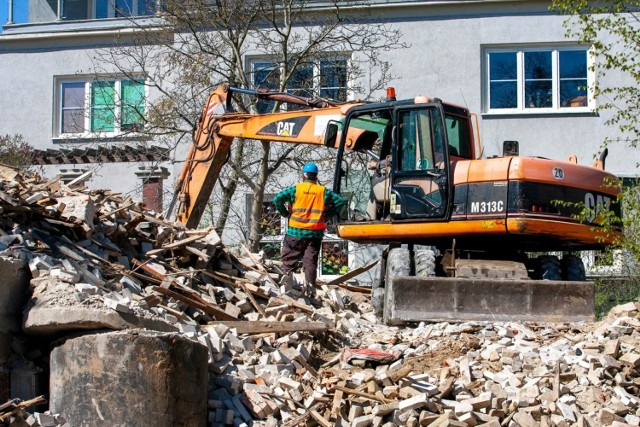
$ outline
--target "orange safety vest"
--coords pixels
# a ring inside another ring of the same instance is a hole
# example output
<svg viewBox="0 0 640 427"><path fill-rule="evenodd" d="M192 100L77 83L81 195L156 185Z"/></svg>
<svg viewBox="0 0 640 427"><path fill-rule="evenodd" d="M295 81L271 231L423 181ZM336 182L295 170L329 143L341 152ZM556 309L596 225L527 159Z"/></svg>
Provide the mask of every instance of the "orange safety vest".
<svg viewBox="0 0 640 427"><path fill-rule="evenodd" d="M305 181L296 185L294 202L292 206L292 213L289 219L289 226L300 229L315 230L323 230L326 228L325 219L325 204L324 199L325 191L325 187L313 182Z"/></svg>

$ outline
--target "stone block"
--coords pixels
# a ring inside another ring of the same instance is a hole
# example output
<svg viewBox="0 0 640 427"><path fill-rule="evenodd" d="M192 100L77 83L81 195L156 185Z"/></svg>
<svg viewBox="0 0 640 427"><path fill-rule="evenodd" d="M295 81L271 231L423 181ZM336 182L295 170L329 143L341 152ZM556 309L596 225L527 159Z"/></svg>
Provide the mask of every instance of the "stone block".
<svg viewBox="0 0 640 427"><path fill-rule="evenodd" d="M351 422L351 426L354 427L368 427L372 424L375 417L375 416L371 414L369 415L365 415L354 418Z"/></svg>
<svg viewBox="0 0 640 427"><path fill-rule="evenodd" d="M597 415L597 421L603 424L607 425L611 425L615 421L621 422L625 422L624 418L619 416L612 410L608 408L601 408Z"/></svg>
<svg viewBox="0 0 640 427"><path fill-rule="evenodd" d="M604 354L610 357L617 358L618 358L620 349L620 344L618 339L613 339L605 342L604 346L603 353Z"/></svg>
<svg viewBox="0 0 640 427"><path fill-rule="evenodd" d="M157 427L174 427L178 425L206 425L207 420L208 354L207 349L199 343L176 334L166 334L140 330L83 335L79 337L69 338L51 352L50 391L50 411L63 414L71 425L83 425L87 420L96 419L96 413L105 425L131 425L132 420L145 420ZM123 410L122 402L126 402L126 410Z"/></svg>
<svg viewBox="0 0 640 427"><path fill-rule="evenodd" d="M623 354L618 360L623 363L634 368L637 368L640 364L640 354L631 352L630 352Z"/></svg>
<svg viewBox="0 0 640 427"><path fill-rule="evenodd" d="M513 420L521 427L538 427L539 425L537 421L535 420L531 414L521 411L515 413Z"/></svg>
<svg viewBox="0 0 640 427"><path fill-rule="evenodd" d="M395 401L397 402L376 405L372 410L372 414L376 416L380 416L383 417L396 410L400 408L400 402Z"/></svg>
<svg viewBox="0 0 640 427"><path fill-rule="evenodd" d="M240 415L242 419L248 423L252 422L254 420L253 419L247 410L242 403L239 396L236 395L231 398L231 400L235 409Z"/></svg>
<svg viewBox="0 0 640 427"><path fill-rule="evenodd" d="M302 385L298 382L290 378L286 377L279 377L277 382L284 388L288 390L294 389L300 392L302 392Z"/></svg>
<svg viewBox="0 0 640 427"><path fill-rule="evenodd" d="M474 411L478 411L478 410L491 407L491 404L493 396L492 392L482 392L479 396L469 399L468 403L472 405Z"/></svg>
<svg viewBox="0 0 640 427"><path fill-rule="evenodd" d="M405 399L399 402L398 409L402 412L412 409L418 409L426 406L429 400L429 396L425 393L422 393L407 399Z"/></svg>

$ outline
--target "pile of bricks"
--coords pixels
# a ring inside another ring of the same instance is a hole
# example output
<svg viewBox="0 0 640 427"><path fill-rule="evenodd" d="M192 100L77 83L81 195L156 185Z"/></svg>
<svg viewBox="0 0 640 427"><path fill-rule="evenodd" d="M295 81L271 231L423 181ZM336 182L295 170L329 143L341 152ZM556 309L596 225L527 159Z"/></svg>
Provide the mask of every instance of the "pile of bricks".
<svg viewBox="0 0 640 427"><path fill-rule="evenodd" d="M2 256L25 259L32 274L33 296L25 312L25 332L56 335L82 329L146 327L181 333L205 346L209 352L209 425L214 426L435 426L623 426L640 424L640 302L617 306L607 319L595 324L483 323L425 323L392 327L381 324L372 313L367 293L340 283L322 284L313 298L300 292L302 277L283 275L277 264L247 250L234 254L223 245L213 229L191 231L142 208L139 204L106 191L94 192L30 178L10 169L2 169L0 191ZM52 324L39 320L38 312L63 307L93 311L91 325L71 316ZM32 426L65 426L60 415L48 414L49 424L19 411L11 417ZM136 325L116 320L109 313L125 313L141 320ZM31 352L25 351L18 356L26 358Z"/></svg>

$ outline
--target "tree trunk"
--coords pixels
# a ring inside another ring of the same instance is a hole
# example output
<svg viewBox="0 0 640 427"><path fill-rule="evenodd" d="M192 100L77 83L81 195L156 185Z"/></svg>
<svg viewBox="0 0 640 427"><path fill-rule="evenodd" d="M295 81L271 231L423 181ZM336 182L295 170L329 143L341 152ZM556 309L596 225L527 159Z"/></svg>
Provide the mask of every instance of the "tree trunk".
<svg viewBox="0 0 640 427"><path fill-rule="evenodd" d="M234 195L238 186L238 182L239 176L235 170L232 170L228 185L222 192L222 197L219 215L215 224L215 231L221 236L225 228ZM233 157L233 162L237 165L243 165L245 139L241 138L237 138L234 142L236 146Z"/></svg>
<svg viewBox="0 0 640 427"><path fill-rule="evenodd" d="M262 229L261 225L262 213L262 206L264 199L264 193L266 186L267 179L269 178L269 165L270 149L271 143L267 141L261 141L262 149L262 156L260 161L258 175L256 178L256 189L254 192L253 203L251 209L249 241L249 249L253 252L257 252L259 249L259 244L262 237Z"/></svg>

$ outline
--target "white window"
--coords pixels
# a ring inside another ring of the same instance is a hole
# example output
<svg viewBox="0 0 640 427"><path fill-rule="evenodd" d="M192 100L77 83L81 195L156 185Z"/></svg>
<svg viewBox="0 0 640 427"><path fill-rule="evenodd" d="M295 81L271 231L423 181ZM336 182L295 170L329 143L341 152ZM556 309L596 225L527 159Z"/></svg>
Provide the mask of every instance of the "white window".
<svg viewBox="0 0 640 427"><path fill-rule="evenodd" d="M127 17L153 15L156 9L156 1L150 0L95 0L95 19Z"/></svg>
<svg viewBox="0 0 640 427"><path fill-rule="evenodd" d="M59 19L67 21L68 20L100 19L129 17L154 15L157 5L156 0L88 0L72 1L66 0L61 3L62 9L59 15Z"/></svg>
<svg viewBox="0 0 640 427"><path fill-rule="evenodd" d="M485 50L484 60L485 64L485 88L484 111L490 113L538 113L561 112L585 112L595 108L589 89L593 85L593 75L590 69L589 48L582 46L548 48L544 47L516 48L489 48Z"/></svg>
<svg viewBox="0 0 640 427"><path fill-rule="evenodd" d="M343 101L347 100L348 82L348 58L320 58L314 61L302 63L298 66L289 82L287 89L287 93L305 97L321 97ZM262 59L252 61L250 66L254 88L277 89L279 84L280 72L278 65L269 60ZM273 106L273 102L259 101L258 110L263 113L270 111ZM295 109L294 105L288 105L288 110Z"/></svg>
<svg viewBox="0 0 640 427"><path fill-rule="evenodd" d="M54 131L56 137L85 137L114 136L138 132L143 128L146 96L144 81L106 79L104 80L59 80L56 86L57 111Z"/></svg>

